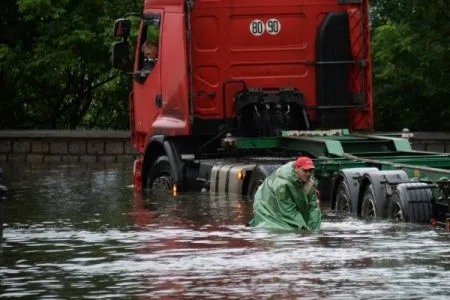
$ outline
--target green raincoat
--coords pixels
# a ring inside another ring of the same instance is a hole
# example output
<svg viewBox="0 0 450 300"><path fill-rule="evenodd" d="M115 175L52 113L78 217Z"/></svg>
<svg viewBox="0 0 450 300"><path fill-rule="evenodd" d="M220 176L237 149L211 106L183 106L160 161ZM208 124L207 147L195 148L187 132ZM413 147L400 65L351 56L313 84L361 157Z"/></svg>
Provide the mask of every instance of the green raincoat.
<svg viewBox="0 0 450 300"><path fill-rule="evenodd" d="M315 231L320 229L321 221L321 212L317 205L317 197L315 185L313 180L305 184L300 180L295 170L293 163L291 162L280 167L267 178L260 186L255 194L253 207L255 215L249 226L261 228L280 230L288 230L292 231L299 230Z"/></svg>

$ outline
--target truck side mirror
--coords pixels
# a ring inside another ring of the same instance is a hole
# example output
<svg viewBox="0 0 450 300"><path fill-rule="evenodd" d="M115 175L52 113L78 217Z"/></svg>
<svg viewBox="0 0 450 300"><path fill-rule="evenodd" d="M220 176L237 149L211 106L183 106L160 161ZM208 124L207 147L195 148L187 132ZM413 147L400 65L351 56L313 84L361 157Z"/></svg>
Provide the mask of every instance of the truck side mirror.
<svg viewBox="0 0 450 300"><path fill-rule="evenodd" d="M130 35L131 23L130 19L120 18L115 21L114 28L114 36L118 37L122 37L125 39Z"/></svg>
<svg viewBox="0 0 450 300"><path fill-rule="evenodd" d="M129 46L127 41L120 41L122 42L117 42L113 44L112 51L112 63L113 67L119 69L123 71L127 71L129 69L130 63L130 53Z"/></svg>

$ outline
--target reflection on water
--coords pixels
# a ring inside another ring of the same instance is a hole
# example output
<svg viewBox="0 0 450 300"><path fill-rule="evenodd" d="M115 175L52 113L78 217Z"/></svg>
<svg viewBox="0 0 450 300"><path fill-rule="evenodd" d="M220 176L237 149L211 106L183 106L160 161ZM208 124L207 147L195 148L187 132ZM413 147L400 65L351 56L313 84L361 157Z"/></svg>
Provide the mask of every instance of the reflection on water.
<svg viewBox="0 0 450 300"><path fill-rule="evenodd" d="M242 299L330 298L349 299L357 298L396 299L427 298L444 299L449 294L450 270L449 233L426 226L395 224L388 222L367 223L357 219L335 214L326 210L322 230L316 233L282 233L254 230L244 225L252 217L251 204L245 198L203 193L174 196L145 193L134 193L129 185L131 178L130 165L108 166L16 167L6 172L9 191L6 213L5 241L0 252L0 298L95 299L113 298Z"/></svg>

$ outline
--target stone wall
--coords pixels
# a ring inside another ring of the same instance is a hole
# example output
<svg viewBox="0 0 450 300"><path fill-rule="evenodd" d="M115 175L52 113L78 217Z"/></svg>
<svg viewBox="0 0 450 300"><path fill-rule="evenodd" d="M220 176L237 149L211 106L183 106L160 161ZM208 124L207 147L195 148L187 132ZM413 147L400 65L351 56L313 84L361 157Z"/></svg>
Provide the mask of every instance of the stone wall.
<svg viewBox="0 0 450 300"><path fill-rule="evenodd" d="M130 135L128 131L65 131L43 130L23 131L9 130L7 131L0 131L0 161L25 162L37 163L42 162L59 163L57 162L79 163L113 162L132 161L137 156L135 151L130 142Z"/></svg>
<svg viewBox="0 0 450 300"><path fill-rule="evenodd" d="M5 130L0 132L0 161L23 162L39 163L38 162L60 163L58 162L77 163L116 162L132 161L138 156L130 142L130 135L128 131L81 131L39 130L26 131L16 130ZM450 133L439 133L415 132L411 142L414 149L436 152L450 152Z"/></svg>

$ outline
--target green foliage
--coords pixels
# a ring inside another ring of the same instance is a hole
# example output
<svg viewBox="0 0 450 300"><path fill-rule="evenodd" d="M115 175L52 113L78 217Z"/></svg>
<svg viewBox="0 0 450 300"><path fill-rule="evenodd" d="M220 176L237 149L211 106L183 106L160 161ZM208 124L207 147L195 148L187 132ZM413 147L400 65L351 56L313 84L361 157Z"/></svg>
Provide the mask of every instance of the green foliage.
<svg viewBox="0 0 450 300"><path fill-rule="evenodd" d="M151 41L152 41L157 44L159 44L159 37L160 31L159 27L152 25L151 24L148 28L148 34L147 38Z"/></svg>
<svg viewBox="0 0 450 300"><path fill-rule="evenodd" d="M120 72L112 70L110 60L110 50L113 39L112 32L114 20L131 11L141 11L142 7L134 1L74 0L21 0L15 1L7 0L7 10L2 11L3 32L9 32L11 28L6 28L10 23L6 20L18 18L19 22L13 23L13 34L5 35L0 42L0 84L9 100L0 104L1 128L64 128L95 127L126 128L128 124L128 81L120 76Z"/></svg>
<svg viewBox="0 0 450 300"><path fill-rule="evenodd" d="M375 97L376 130L397 130L407 127L414 130L432 130L441 131L450 129L450 108L446 99L450 96L450 87L447 83L447 79L450 74L450 66L448 62L450 51L450 26L448 22L450 15L450 2L446 0L431 0L427 1L407 0L398 1L380 0L374 0L372 12L373 31L372 35L373 71Z"/></svg>
<svg viewBox="0 0 450 300"><path fill-rule="evenodd" d="M0 88L1 92L0 111L0 128L128 128L128 95L130 88L130 80L111 68L110 51L113 40L112 31L114 20L130 12L142 12L143 0L3 0L0 9ZM450 53L450 0L371 0L372 48L376 126L376 130L397 130L406 127L416 130L450 130L450 107L447 100L450 94L450 85L446 84L450 73L449 57ZM135 45L139 19L134 17L130 44ZM155 30L154 39L158 38Z"/></svg>

